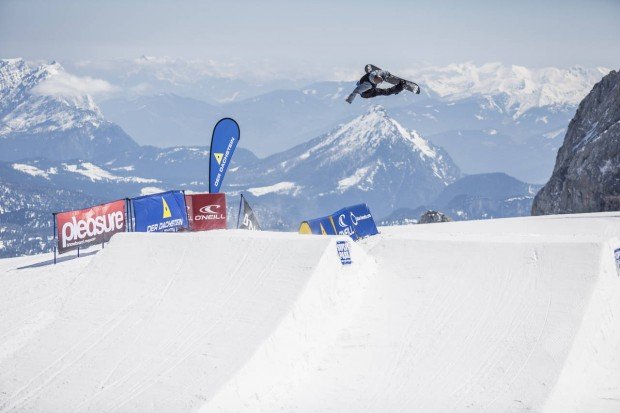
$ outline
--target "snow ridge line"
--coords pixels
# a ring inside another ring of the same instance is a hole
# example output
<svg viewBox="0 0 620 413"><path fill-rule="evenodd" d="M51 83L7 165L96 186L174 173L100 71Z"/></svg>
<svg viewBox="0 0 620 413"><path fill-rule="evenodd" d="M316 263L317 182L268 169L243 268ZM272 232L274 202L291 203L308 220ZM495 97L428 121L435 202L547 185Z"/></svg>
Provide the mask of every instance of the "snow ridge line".
<svg viewBox="0 0 620 413"><path fill-rule="evenodd" d="M199 411L204 412L227 410L234 406L240 409L260 410L263 403L268 400L274 401L282 397L281 390L284 384L303 379L301 374L293 378L288 374L292 365L297 365L296 370L304 372L315 370L322 354L333 341L342 326L347 325L361 304L367 287L370 281L376 274L376 262L357 244L346 238L350 245L353 264L344 266L339 262L336 252L336 241L341 239L334 238L326 247L312 275L288 312L282 319L272 333L257 349L252 356L245 364ZM261 394L261 400L257 399L257 393ZM268 377L264 374L269 371Z"/></svg>
<svg viewBox="0 0 620 413"><path fill-rule="evenodd" d="M192 333L186 339L174 346L170 344L166 346L170 351L171 355L158 364L150 368L158 370L157 374L152 375L145 380L138 382L131 387L131 394L117 401L113 400L113 406L109 411L118 411L130 402L154 386L160 376L164 376L171 372L189 358L195 351L199 343L212 332L215 326L213 326L200 334ZM255 284L260 285L268 270L273 267L280 255L279 252L262 271L255 278ZM247 260L247 255L244 255L235 268L233 274L238 274L242 266ZM230 303L237 288L232 288L231 292L226 299L226 303ZM130 377L127 374L123 379L123 384ZM186 324L189 326L196 321L192 320ZM137 367L132 373L136 375Z"/></svg>
<svg viewBox="0 0 620 413"><path fill-rule="evenodd" d="M100 383L101 391L96 393L91 397L76 407L77 411L90 407L94 400L99 397L108 389L120 384L124 384L129 377L134 374L142 367L142 363L139 364L128 373L111 383L109 381L114 375L122 362L126 361L126 357L124 357L118 361L115 367ZM187 252L188 251L183 251L183 255L168 282L163 288L158 300L152 304L144 318L145 320L140 327L140 334L136 335L133 341L135 345L143 335L147 324L153 318L155 311L159 307L170 288L177 279L181 271L182 263ZM154 259L157 259L156 254Z"/></svg>
<svg viewBox="0 0 620 413"><path fill-rule="evenodd" d="M613 377L608 377L610 371L620 371L620 358L616 352L620 346L620 335L616 334L617 325L620 321L620 270L615 262L614 251L620 247L620 238L613 237L601 243L599 264L596 275L597 279L587 302L580 325L554 387L544 404L544 411L570 411L576 406L587 407L584 411L616 412L620 407L620 383L614 382ZM593 399L592 394L598 394L599 398Z"/></svg>

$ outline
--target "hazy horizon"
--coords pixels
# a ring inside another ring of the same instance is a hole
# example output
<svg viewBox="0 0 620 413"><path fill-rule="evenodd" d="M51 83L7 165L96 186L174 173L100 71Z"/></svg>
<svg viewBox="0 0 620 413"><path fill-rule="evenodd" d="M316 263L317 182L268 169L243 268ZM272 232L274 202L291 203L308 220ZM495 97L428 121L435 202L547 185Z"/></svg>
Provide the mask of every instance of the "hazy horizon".
<svg viewBox="0 0 620 413"><path fill-rule="evenodd" d="M405 3L394 0L381 3L352 1L330 2L326 0L290 3L279 0L258 3L243 1L231 5L218 2L119 1L114 0L103 3L87 1L3 0L0 4L0 52L3 57L22 57L28 60L56 60L62 63L93 60L134 59L143 55L185 60L212 61L260 70L261 66L279 66L283 71L338 72L358 71L368 61L390 68L405 68L415 66L443 66L453 63L471 62L477 65L492 62L536 68L551 67L566 68L575 66L616 68L618 64L620 29L620 2L610 0L580 1L527 1L511 4L482 0L467 2L449 1L439 4L429 1Z"/></svg>

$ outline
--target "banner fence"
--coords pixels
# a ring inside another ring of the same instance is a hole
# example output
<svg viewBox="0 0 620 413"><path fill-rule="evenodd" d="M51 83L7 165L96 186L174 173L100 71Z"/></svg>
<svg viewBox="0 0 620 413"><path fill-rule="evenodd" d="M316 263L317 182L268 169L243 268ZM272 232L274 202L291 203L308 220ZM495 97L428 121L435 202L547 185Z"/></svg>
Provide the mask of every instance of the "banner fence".
<svg viewBox="0 0 620 413"><path fill-rule="evenodd" d="M185 195L185 200L187 207L187 212L189 223L189 227L191 231L204 231L218 229L227 229L227 216L226 199L225 194L221 193L212 194L208 193L203 194L193 194Z"/></svg>
<svg viewBox="0 0 620 413"><path fill-rule="evenodd" d="M299 229L299 233L304 234L331 235L347 235L356 240L373 235L378 234L377 228L371 213L366 204L359 204L343 208L330 215L323 217L305 221L302 222Z"/></svg>
<svg viewBox="0 0 620 413"><path fill-rule="evenodd" d="M126 213L126 200L119 200L83 209L53 213L54 229L54 237L56 240L56 251L60 254L73 250L78 250L78 257L80 247L85 247L106 242L116 233L126 231L127 226Z"/></svg>
<svg viewBox="0 0 620 413"><path fill-rule="evenodd" d="M131 199L132 211L132 216L134 220L133 230L136 232L175 232L179 230L188 228L188 224L187 211L185 201L185 194L181 191L169 191L165 192L143 196Z"/></svg>

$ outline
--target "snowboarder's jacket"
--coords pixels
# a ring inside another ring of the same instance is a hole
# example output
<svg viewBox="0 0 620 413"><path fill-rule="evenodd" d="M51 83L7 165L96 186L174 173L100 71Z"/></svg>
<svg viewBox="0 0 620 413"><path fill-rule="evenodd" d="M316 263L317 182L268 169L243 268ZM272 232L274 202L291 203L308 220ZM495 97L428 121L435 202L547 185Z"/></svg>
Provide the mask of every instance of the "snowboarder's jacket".
<svg viewBox="0 0 620 413"><path fill-rule="evenodd" d="M375 77L379 76L383 79L387 79L390 75L389 71L381 70L375 70L366 74L357 82L356 87L346 100L351 103L357 94L361 94L369 90L377 88L377 85L372 81Z"/></svg>

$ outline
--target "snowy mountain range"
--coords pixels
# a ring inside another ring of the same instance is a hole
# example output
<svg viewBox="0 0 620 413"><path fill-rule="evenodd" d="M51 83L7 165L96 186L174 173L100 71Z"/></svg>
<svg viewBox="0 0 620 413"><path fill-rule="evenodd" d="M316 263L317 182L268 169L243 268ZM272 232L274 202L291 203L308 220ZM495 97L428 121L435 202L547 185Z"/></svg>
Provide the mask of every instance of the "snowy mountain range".
<svg viewBox="0 0 620 413"><path fill-rule="evenodd" d="M363 74L363 65L358 68L344 68L308 67L303 71L288 71L280 66L271 64L245 64L233 61L224 63L211 60L188 60L159 57L142 56L136 59L88 60L68 63L72 71L79 74L103 78L122 88L123 97L164 93L173 93L213 103L224 103L242 100L277 90L292 89L313 90L307 86L320 79L349 85ZM479 65L469 62L439 66L425 66L386 68L401 76L415 80L431 95L457 100L476 95L484 96L506 94L508 98L505 109L514 108L520 114L533 107L563 104L576 105L602 76L609 72L608 68L585 68L577 66L565 69L549 67L545 68L528 68L517 65L507 65L495 62ZM364 62L379 64L381 62Z"/></svg>
<svg viewBox="0 0 620 413"><path fill-rule="evenodd" d="M502 107L502 96L475 96L456 101L420 95L404 94L367 100L359 99L350 106L342 103L345 94L353 85L323 82L299 91L277 91L249 99L217 106L171 94L158 95L131 99L115 99L102 102L101 107L106 117L121 125L140 143L160 146L181 145L206 145L210 137L209 127L223 116L233 116L243 127L243 136L240 145L263 157L303 143L366 112L373 105L379 104L389 110L391 116L407 129L415 129L434 143L445 148L465 174L504 172L530 182L544 182L552 171L555 156L575 107L568 104L531 108L516 119L513 112L506 112Z"/></svg>
<svg viewBox="0 0 620 413"><path fill-rule="evenodd" d="M91 158L96 155L110 154L137 147L136 143L118 126L105 120L91 96L71 88L72 77L56 62L32 68L23 59L0 60L0 160L10 161L23 158L44 157L54 159Z"/></svg>
<svg viewBox="0 0 620 413"><path fill-rule="evenodd" d="M508 112L513 112L516 119L531 108L566 104L577 105L599 79L610 71L606 68L587 69L580 67L574 67L566 69L550 68L530 69L522 66L514 65L507 66L500 63L490 63L479 66L469 63L462 64L452 64L445 67L431 67L418 70L403 71L408 75L419 80L435 93L450 100L455 101L478 95L483 96L505 95L500 108Z"/></svg>
<svg viewBox="0 0 620 413"><path fill-rule="evenodd" d="M406 129L387 114L383 107L377 105L363 115L336 128L330 132L282 153L261 160L249 168L242 167L231 179L230 184L235 190L248 192L260 199L260 203L275 203L275 197L281 206L295 205L300 218L324 215L347 204L366 202L377 215L386 214L399 207L407 205L416 205L429 201L462 175L445 150L431 144L415 131Z"/></svg>
<svg viewBox="0 0 620 413"><path fill-rule="evenodd" d="M141 95L123 94L101 102L102 111L108 119L119 124L140 143L162 146L179 145L205 145L209 137L208 130L201 134L199 129L211 124L220 116L232 116L243 125L244 137L240 145L263 157L291 148L364 113L373 105L380 104L404 127L416 130L436 144L444 147L465 174L504 172L528 182L544 183L551 173L557 150L578 102L602 75L604 68L535 69L497 64L477 66L470 63L433 68L402 69L397 72L420 81L423 93L419 95L405 93L395 96L374 98L371 102L359 98L353 105L343 104L343 100L354 86L354 81L330 81L310 82L300 86L300 81L282 80L273 76L267 84L255 78L243 78L244 85L239 84L236 92L229 91L230 79L219 84L233 98L209 100L182 90L177 86L193 83L200 90L199 82L209 79L211 91L218 88L218 76L210 77L209 64L200 69L176 63L169 67L165 61L140 63L138 73L159 70L156 83L145 77L143 83L160 85ZM162 79L176 82L174 87L161 84ZM113 80L111 69L107 72L96 72ZM192 69L198 74L193 78L188 75ZM250 86L253 82L261 86L258 90ZM172 68L175 74L165 74Z"/></svg>
<svg viewBox="0 0 620 413"><path fill-rule="evenodd" d="M345 205L366 201L377 218L387 216L395 210L438 204L435 200L455 185L462 189L452 197L461 199L443 204L460 219L521 215L531 204L529 185L524 184L507 198L522 201L497 207L504 199L490 197L490 202L480 201L479 190L470 186L491 185L488 179L470 179L463 193L462 167L454 161L449 147L454 136L474 135L454 159L469 156L471 164L476 162L476 146L502 148L502 144L491 139L504 136L495 129L485 130L483 140L473 131L436 136L437 141L444 139L447 152L410 125L445 124L452 127L461 115L482 114L490 125L498 125L513 116L494 109L487 97L473 97L454 102L436 96L401 94L392 100L360 101L358 106L344 107L340 101L346 90L346 82L321 82L299 90L276 91L223 106L210 104L171 94L139 98L147 109L132 112L132 105L125 106L128 122L136 118L151 125L151 132L165 131L162 145L170 146L178 141L175 132L204 133L207 143L212 125L217 117L236 112L242 117L242 143L271 132L271 143L283 145L278 131L291 134L294 129L312 139L296 144L290 140L291 148L261 159L246 149L238 147L222 189L230 195L229 208L235 205L234 197L243 191L266 229L294 230L300 220L327 214ZM0 127L0 190L3 195L0 214L0 255L5 256L46 251L51 230L51 212L85 207L101 202L171 189L205 192L209 149L206 145L185 147L175 146L164 148L138 144L117 125L107 119L87 91L112 91L115 87L107 81L75 77L56 63L31 67L21 59L2 61L0 75L1 110ZM563 115L551 116L550 108L543 108L545 115L534 113L542 108L531 108L508 126L516 130L525 123L538 126L537 134L559 126ZM502 150L512 154L524 141ZM454 143L463 146L462 139Z"/></svg>
<svg viewBox="0 0 620 413"><path fill-rule="evenodd" d="M127 98L160 94L175 94L213 104L218 104L246 99L278 89L298 88L311 81L287 76L283 72L278 73L273 66L261 65L243 66L234 62L218 62L211 60L190 60L173 58L146 56L144 55L134 59L92 60L70 61L66 65L72 72L82 76L92 76L104 79L119 87L118 95Z"/></svg>

